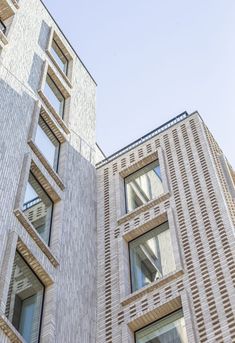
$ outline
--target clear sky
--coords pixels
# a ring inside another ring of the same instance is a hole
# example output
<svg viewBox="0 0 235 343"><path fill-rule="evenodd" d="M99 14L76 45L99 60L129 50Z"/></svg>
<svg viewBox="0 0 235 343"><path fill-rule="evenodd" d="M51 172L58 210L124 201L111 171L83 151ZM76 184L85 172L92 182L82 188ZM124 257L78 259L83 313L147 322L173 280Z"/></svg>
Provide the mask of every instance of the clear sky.
<svg viewBox="0 0 235 343"><path fill-rule="evenodd" d="M165 122L185 110L192 112L197 109L202 116L232 164L235 168L234 136L235 124L235 0L74 0L57 1L53 0L43 0L97 82L97 141L106 154L110 154Z"/></svg>

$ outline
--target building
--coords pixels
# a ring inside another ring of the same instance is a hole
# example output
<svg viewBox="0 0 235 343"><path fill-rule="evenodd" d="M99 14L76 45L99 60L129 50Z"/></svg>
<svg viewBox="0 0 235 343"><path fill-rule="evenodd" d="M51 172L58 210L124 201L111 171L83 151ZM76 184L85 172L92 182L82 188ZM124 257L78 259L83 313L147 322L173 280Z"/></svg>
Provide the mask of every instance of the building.
<svg viewBox="0 0 235 343"><path fill-rule="evenodd" d="M198 113L189 114L183 113L177 117L101 162L97 164L98 186L97 190L98 246L98 301L97 318L98 324L97 343L150 343L165 342L215 343L235 342L235 308L234 293L235 271L234 254L235 250L234 227L235 220L234 191L234 172Z"/></svg>
<svg viewBox="0 0 235 343"><path fill-rule="evenodd" d="M43 4L40 0L0 0L0 205L0 343L158 343L228 343L235 342L235 307L234 294L235 272L235 241L234 237L235 205L234 171L198 113L183 113L106 159L95 142L95 103L96 83Z"/></svg>
<svg viewBox="0 0 235 343"><path fill-rule="evenodd" d="M96 180L95 158L96 154L95 123L95 102L96 84L91 76L41 1L37 0L0 0L0 120L1 124L0 139L0 303L0 343L22 342L21 337L25 337L26 342L46 342L77 342L77 336L81 342L95 342L96 322Z"/></svg>

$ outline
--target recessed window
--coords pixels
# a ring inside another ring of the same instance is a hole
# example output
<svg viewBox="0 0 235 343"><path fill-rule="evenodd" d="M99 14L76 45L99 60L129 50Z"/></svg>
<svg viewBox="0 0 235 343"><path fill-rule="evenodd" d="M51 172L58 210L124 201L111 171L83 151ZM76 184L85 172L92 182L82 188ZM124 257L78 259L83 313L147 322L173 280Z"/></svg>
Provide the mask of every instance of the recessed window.
<svg viewBox="0 0 235 343"><path fill-rule="evenodd" d="M27 185L24 201L23 208L23 212L39 234L47 244L49 244L50 232L52 215L53 207L53 202L44 190L31 172L30 171L29 179Z"/></svg>
<svg viewBox="0 0 235 343"><path fill-rule="evenodd" d="M55 40L56 39L53 39L51 49L51 53L56 62L62 71L67 75L68 65L68 60L64 53L58 44Z"/></svg>
<svg viewBox="0 0 235 343"><path fill-rule="evenodd" d="M155 281L159 280L168 274L175 270L175 264L172 247L170 232L168 222L167 222L135 239L129 243L130 258L131 276L131 281L132 291L135 291L150 284Z"/></svg>
<svg viewBox="0 0 235 343"><path fill-rule="evenodd" d="M55 83L49 75L47 75L46 80L46 82L44 91L45 95L57 113L63 118L64 110L65 99L63 95Z"/></svg>
<svg viewBox="0 0 235 343"><path fill-rule="evenodd" d="M60 144L56 137L43 119L40 116L35 138L35 142L37 146L45 157L46 159L53 168L53 169L57 170L59 154L59 150Z"/></svg>
<svg viewBox="0 0 235 343"><path fill-rule="evenodd" d="M135 333L136 343L188 343L186 332L185 323L182 310L180 310L172 314L159 320L143 329Z"/></svg>
<svg viewBox="0 0 235 343"><path fill-rule="evenodd" d="M7 29L3 21L1 19L0 22L0 31L1 31L5 34L6 33L6 29Z"/></svg>
<svg viewBox="0 0 235 343"><path fill-rule="evenodd" d="M40 324L43 302L44 286L27 264L18 252L16 252L13 268L6 309L6 316L23 337L27 343L38 343L39 339Z"/></svg>
<svg viewBox="0 0 235 343"><path fill-rule="evenodd" d="M158 159L157 160L125 178L126 202L127 212L131 211L159 196L163 193L163 187L160 168Z"/></svg>

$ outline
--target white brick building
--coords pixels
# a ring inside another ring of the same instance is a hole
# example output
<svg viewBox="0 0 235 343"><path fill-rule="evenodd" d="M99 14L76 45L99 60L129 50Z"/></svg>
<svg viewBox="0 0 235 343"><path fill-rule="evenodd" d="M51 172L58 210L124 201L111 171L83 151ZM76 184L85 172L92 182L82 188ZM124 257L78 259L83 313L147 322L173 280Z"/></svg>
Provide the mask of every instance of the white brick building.
<svg viewBox="0 0 235 343"><path fill-rule="evenodd" d="M197 112L191 115L183 114L103 161L97 165L98 183L97 195L98 213L98 322L97 343L184 342L196 343L235 342L234 293L235 272L234 255L235 248L234 229L234 172ZM152 187L152 195L147 188L142 176L151 181L149 175L154 169L162 188ZM134 208L129 208L129 197L133 198Z"/></svg>
<svg viewBox="0 0 235 343"><path fill-rule="evenodd" d="M40 343L170 343L230 343L235 342L235 307L234 294L235 272L235 240L234 236L235 206L234 172L198 113L183 113L140 139L105 159L95 140L95 82L43 4L40 0L0 0L0 215L0 343L21 342Z"/></svg>

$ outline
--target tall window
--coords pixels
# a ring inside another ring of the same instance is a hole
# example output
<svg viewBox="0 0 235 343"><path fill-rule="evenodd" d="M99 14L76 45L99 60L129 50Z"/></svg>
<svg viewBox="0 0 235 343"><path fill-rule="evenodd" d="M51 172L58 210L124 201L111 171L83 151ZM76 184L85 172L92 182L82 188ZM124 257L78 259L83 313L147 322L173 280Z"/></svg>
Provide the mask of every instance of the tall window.
<svg viewBox="0 0 235 343"><path fill-rule="evenodd" d="M68 64L68 60L64 53L58 44L55 40L56 39L53 39L51 49L51 53L56 62L62 71L66 74L67 74Z"/></svg>
<svg viewBox="0 0 235 343"><path fill-rule="evenodd" d="M125 178L126 202L127 212L131 211L140 206L157 197L163 193L163 187L160 169L159 162L158 160L154 162L141 169Z"/></svg>
<svg viewBox="0 0 235 343"><path fill-rule="evenodd" d="M158 227L135 239L129 243L130 258L131 274L131 281L132 291L135 291L151 283L160 279L171 272L175 270L175 264L172 247L169 227L167 222Z"/></svg>
<svg viewBox="0 0 235 343"><path fill-rule="evenodd" d="M42 118L40 116L36 133L35 142L38 147L47 160L54 169L57 170L59 154L59 150L60 144L59 142L51 130Z"/></svg>
<svg viewBox="0 0 235 343"><path fill-rule="evenodd" d="M135 333L136 343L186 343L188 342L186 334L185 322L183 316L182 310L180 310L154 323L139 331Z"/></svg>
<svg viewBox="0 0 235 343"><path fill-rule="evenodd" d="M46 243L49 244L50 233L52 213L53 207L53 203L47 194L38 182L32 173L30 173L25 195L23 207L23 211L26 216L31 223Z"/></svg>
<svg viewBox="0 0 235 343"><path fill-rule="evenodd" d="M43 300L44 290L44 286L26 263L19 253L16 252L13 269L10 286L9 288L8 299L6 309L6 315L10 321L23 337L27 343L38 343Z"/></svg>
<svg viewBox="0 0 235 343"><path fill-rule="evenodd" d="M64 110L65 99L61 92L55 83L49 75L47 75L46 80L45 88L44 92L49 101L59 115L63 118Z"/></svg>

